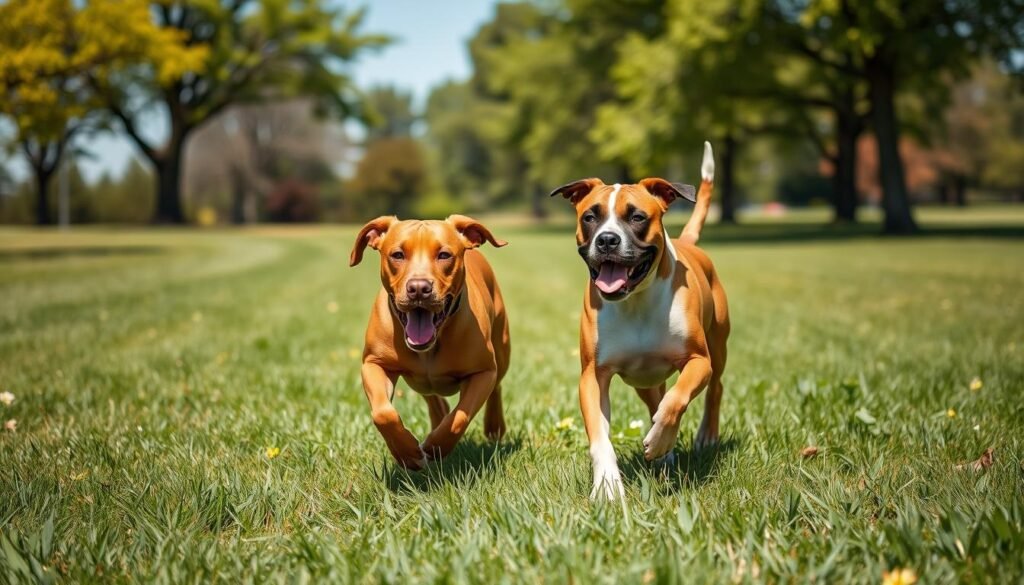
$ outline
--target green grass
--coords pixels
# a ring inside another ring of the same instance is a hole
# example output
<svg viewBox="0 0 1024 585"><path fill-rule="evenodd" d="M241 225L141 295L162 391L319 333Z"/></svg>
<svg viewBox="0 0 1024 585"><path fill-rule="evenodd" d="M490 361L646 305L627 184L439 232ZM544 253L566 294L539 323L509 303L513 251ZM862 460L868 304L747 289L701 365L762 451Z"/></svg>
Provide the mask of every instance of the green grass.
<svg viewBox="0 0 1024 585"><path fill-rule="evenodd" d="M720 449L693 454L688 445L700 419L701 399L683 419L677 467L662 477L642 461L641 432L628 427L646 411L634 394L617 380L613 389L613 431L628 490L623 506L590 503L590 465L577 406L577 322L584 276L569 229L495 228L512 245L485 252L496 268L512 319L513 363L503 386L510 436L493 447L476 422L451 458L418 475L396 469L374 428L358 380L358 352L378 278L376 254L356 270L345 267L354 229L323 228L185 232L84 229L68 233L0 230L0 388L17 396L0 418L17 420L17 432L0 432L0 582L31 580L225 583L314 580L412 582L881 582L883 570L909 566L926 582L1019 582L1024 576L1024 247L1018 219L988 232L975 226L957 238L948 230L913 239L880 239L854 228L835 238L812 226L762 224L743 231L708 227L707 245L728 290L733 318ZM397 407L417 436L427 432L426 405L407 390L396 397ZM952 469L994 446L996 463L983 474ZM572 431L555 429L564 416L575 419ZM819 446L820 455L804 460L801 448ZM968 389L975 376L984 381L981 391Z"/></svg>

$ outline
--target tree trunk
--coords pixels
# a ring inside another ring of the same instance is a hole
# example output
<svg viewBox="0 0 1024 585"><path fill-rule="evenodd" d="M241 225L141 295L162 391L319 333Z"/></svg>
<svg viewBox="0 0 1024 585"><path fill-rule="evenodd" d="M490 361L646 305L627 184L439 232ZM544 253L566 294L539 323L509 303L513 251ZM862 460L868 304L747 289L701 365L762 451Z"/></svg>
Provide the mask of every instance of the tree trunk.
<svg viewBox="0 0 1024 585"><path fill-rule="evenodd" d="M855 223L858 200L856 185L856 175L857 153L856 144L860 131L856 113L851 110L836 110L836 129L837 147L833 178L834 213L834 222L839 223Z"/></svg>
<svg viewBox="0 0 1024 585"><path fill-rule="evenodd" d="M624 163L620 163L618 166L618 182L622 184L628 184L632 182L630 170L628 165Z"/></svg>
<svg viewBox="0 0 1024 585"><path fill-rule="evenodd" d="M232 223L236 225L241 225L247 223L246 204L247 194L244 173L233 165L229 173L231 181L232 196L231 219Z"/></svg>
<svg viewBox="0 0 1024 585"><path fill-rule="evenodd" d="M955 204L959 207L967 207L966 188L967 178L963 175L958 174L953 177L953 189Z"/></svg>
<svg viewBox="0 0 1024 585"><path fill-rule="evenodd" d="M36 221L37 225L41 226L54 225L54 219L50 207L50 180L53 173L53 169L34 168L37 187L36 214Z"/></svg>
<svg viewBox="0 0 1024 585"><path fill-rule="evenodd" d="M736 224L736 204L734 174L734 162L737 146L734 136L730 133L725 136L722 144L723 146L716 169L715 176L720 178L721 208L720 223Z"/></svg>
<svg viewBox="0 0 1024 585"><path fill-rule="evenodd" d="M532 192L530 194L532 215L534 219L539 221L547 219L548 211L546 203L549 198L547 193L535 183L531 182L529 188Z"/></svg>
<svg viewBox="0 0 1024 585"><path fill-rule="evenodd" d="M881 56L877 55L867 62L866 68L872 111L872 123L877 141L880 182L883 192L884 225L883 232L890 234L907 234L917 231L917 226L912 214L904 176L903 164L899 152L899 142L900 130L894 103L895 87L895 76L892 68Z"/></svg>
<svg viewBox="0 0 1024 585"><path fill-rule="evenodd" d="M166 147L159 158L153 160L155 169L157 188L157 199L152 224L185 224L185 218L182 202L181 184L184 162L184 147L185 133L172 132Z"/></svg>

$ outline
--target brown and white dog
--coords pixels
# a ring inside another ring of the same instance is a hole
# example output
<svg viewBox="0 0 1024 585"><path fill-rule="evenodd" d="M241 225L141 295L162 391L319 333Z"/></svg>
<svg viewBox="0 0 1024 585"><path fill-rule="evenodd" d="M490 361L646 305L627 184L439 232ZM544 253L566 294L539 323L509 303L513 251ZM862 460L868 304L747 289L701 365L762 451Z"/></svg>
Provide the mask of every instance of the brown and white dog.
<svg viewBox="0 0 1024 585"><path fill-rule="evenodd" d="M719 410L722 393L721 377L726 363L726 342L730 327L725 292L707 255L695 245L708 212L712 191L714 164L710 143L705 142L701 187L694 200L694 188L656 178L645 179L634 185L605 185L599 178L583 179L555 189L551 195L562 194L574 204L578 218L577 235L578 250L591 273L581 317L580 350L582 371L579 389L580 404L589 440L594 473L591 497L604 496L611 500L624 494L616 457L609 435L610 419L609 384L616 374L635 389L648 408L653 424L642 443L647 460L671 457L681 419L691 401L707 386L703 419L694 442L697 448L717 442L719 434ZM669 205L679 196L697 203L679 239L672 240L661 220ZM681 375L666 393L666 380L677 371Z"/></svg>
<svg viewBox="0 0 1024 585"><path fill-rule="evenodd" d="M392 216L379 217L366 224L359 233L350 257L350 267L359 264L367 246L380 251L382 289L378 293L366 333L361 372L363 386L371 408L372 419L396 460L407 469L422 469L429 461L449 454L485 401L484 430L487 437L497 441L505 432L500 383L509 366L510 340L505 306L492 269L477 248L486 241L499 248L507 243L496 239L486 227L471 218L454 214L444 221L399 220ZM406 428L391 401L398 376L426 399L432 430L422 443ZM460 394L454 410L450 410L446 397Z"/></svg>

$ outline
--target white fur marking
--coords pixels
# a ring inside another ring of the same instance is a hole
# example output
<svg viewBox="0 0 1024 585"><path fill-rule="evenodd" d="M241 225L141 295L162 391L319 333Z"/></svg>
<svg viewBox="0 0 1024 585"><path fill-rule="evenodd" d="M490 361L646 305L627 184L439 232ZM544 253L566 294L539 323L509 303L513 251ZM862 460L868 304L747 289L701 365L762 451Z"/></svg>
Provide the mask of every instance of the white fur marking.
<svg viewBox="0 0 1024 585"><path fill-rule="evenodd" d="M595 253L596 242L599 235L606 232L610 232L614 233L620 237L623 252L627 254L630 249L630 241L621 223L620 219L615 212L617 197L621 188L621 184L615 183L608 204L608 216L595 232L591 244L591 254Z"/></svg>
<svg viewBox="0 0 1024 585"><path fill-rule="evenodd" d="M703 181L712 182L714 181L715 165L711 143L705 140L703 159L701 169L701 173Z"/></svg>
<svg viewBox="0 0 1024 585"><path fill-rule="evenodd" d="M678 257L672 240L668 233L667 228L663 227L663 236L665 243L666 248L671 257L674 263L678 261Z"/></svg>
<svg viewBox="0 0 1024 585"><path fill-rule="evenodd" d="M673 274L666 279L656 278L649 288L632 294L629 298L619 302L604 303L597 315L597 360L599 365L622 362L634 357L642 361L645 356L652 357L680 352L685 344L688 328L685 306L686 296L673 288L675 265L673 265ZM619 371L628 370L628 366L619 366Z"/></svg>
<svg viewBox="0 0 1024 585"><path fill-rule="evenodd" d="M593 500L602 497L608 500L613 500L624 496L624 489L613 446L607 437L602 437L593 444L590 449L593 467L593 487L590 496Z"/></svg>

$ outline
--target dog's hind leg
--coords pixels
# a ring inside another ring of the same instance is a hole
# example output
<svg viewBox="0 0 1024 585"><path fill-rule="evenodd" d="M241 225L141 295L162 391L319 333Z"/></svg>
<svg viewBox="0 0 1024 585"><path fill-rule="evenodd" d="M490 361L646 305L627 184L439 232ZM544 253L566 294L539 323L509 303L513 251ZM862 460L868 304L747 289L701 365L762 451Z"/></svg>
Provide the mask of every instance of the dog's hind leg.
<svg viewBox="0 0 1024 585"><path fill-rule="evenodd" d="M493 391L485 404L484 425L484 431L487 438L493 441L497 441L501 439L506 431L506 426L503 414L503 408L500 383Z"/></svg>
<svg viewBox="0 0 1024 585"><path fill-rule="evenodd" d="M436 429L443 419L450 411L450 406L445 397L433 395L424 395L423 397L427 404L431 425L431 430Z"/></svg>
<svg viewBox="0 0 1024 585"><path fill-rule="evenodd" d="M717 444L719 439L719 427L720 407L723 390L720 369L715 369L710 380L705 398L704 413L702 420L694 440L694 449L697 450Z"/></svg>
<svg viewBox="0 0 1024 585"><path fill-rule="evenodd" d="M727 359L727 340L730 330L730 324L725 294L717 275L713 275L712 292L715 304L715 322L708 336L708 342L712 372L705 399L704 414L694 441L694 448L699 449L717 444L719 440L719 429L720 409L723 391L722 379Z"/></svg>
<svg viewBox="0 0 1024 585"><path fill-rule="evenodd" d="M665 385L664 383L659 386L648 388L635 388L636 393L646 406L649 412L650 417L653 418L657 411L665 392Z"/></svg>

